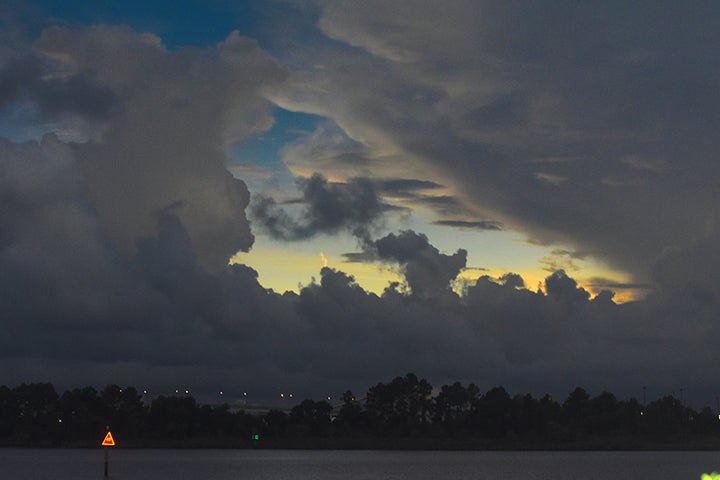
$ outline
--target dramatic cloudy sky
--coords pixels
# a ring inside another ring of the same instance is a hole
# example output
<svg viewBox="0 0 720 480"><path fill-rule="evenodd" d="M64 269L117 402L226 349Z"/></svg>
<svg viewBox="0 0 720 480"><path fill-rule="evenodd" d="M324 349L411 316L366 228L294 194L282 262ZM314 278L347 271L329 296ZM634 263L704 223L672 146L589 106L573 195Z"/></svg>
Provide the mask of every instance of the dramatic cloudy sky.
<svg viewBox="0 0 720 480"><path fill-rule="evenodd" d="M562 399L575 385L625 396L659 396L681 390L698 405L711 404L718 393L715 367L720 359L720 161L720 7L712 2L362 1L228 1L74 2L9 0L0 7L0 385L49 380L59 386L129 384L163 394L184 387L208 398L219 390L264 401L285 392L316 399L351 388L360 393L376 382L413 371L436 385L457 380L488 388L501 384L513 393L552 393Z"/></svg>

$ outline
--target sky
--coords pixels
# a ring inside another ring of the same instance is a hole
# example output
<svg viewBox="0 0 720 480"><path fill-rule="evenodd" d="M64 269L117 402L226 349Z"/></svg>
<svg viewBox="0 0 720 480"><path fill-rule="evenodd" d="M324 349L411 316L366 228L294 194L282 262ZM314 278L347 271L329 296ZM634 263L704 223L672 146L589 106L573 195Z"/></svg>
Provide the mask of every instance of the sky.
<svg viewBox="0 0 720 480"><path fill-rule="evenodd" d="M578 384L595 394L608 389L621 397L658 397L680 391L696 405L715 405L720 342L719 233L720 69L720 6L710 2L363 1L223 1L75 2L10 0L0 4L0 226L0 385L44 380L63 387L115 383L161 393L187 389L206 399L222 390L226 397L268 402L289 391L299 398L326 398L412 372L436 385L457 381L563 398Z"/></svg>

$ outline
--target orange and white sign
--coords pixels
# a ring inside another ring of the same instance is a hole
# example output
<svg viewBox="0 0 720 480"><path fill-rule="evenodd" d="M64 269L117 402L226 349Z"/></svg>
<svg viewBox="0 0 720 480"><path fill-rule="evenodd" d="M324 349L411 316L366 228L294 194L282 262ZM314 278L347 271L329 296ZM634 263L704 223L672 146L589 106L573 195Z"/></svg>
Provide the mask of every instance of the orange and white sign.
<svg viewBox="0 0 720 480"><path fill-rule="evenodd" d="M114 440L110 431L108 431L101 445L102 446L114 446L116 445Z"/></svg>

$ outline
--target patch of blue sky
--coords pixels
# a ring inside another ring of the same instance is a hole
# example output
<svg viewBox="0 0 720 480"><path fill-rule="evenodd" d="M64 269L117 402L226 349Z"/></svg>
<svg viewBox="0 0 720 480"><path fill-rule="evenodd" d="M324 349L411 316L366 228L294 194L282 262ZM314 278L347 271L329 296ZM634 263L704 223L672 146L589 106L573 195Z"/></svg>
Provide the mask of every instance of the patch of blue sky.
<svg viewBox="0 0 720 480"><path fill-rule="evenodd" d="M265 167L274 166L281 162L281 149L286 145L314 131L322 117L300 112L293 112L277 107L273 113L275 121L270 130L239 142L231 147L230 157L233 162L240 163L250 163Z"/></svg>
<svg viewBox="0 0 720 480"><path fill-rule="evenodd" d="M39 141L45 134L50 132L50 129L45 125L37 121L35 113L30 105L22 103L11 103L0 110L0 136L19 143L34 140Z"/></svg>
<svg viewBox="0 0 720 480"><path fill-rule="evenodd" d="M159 36L168 48L172 49L185 45L206 46L221 42L232 30L239 30L242 35L256 37L260 2L250 1L210 0L155 0L142 2L130 0L121 1L111 0L78 1L54 0L35 0L35 4L49 17L53 20L70 25L125 24L140 32L150 32Z"/></svg>
<svg viewBox="0 0 720 480"><path fill-rule="evenodd" d="M306 113L289 111L278 107L273 112L275 123L269 131L258 134L235 144L230 147L228 154L231 165L249 165L262 170L273 176L275 182L286 183L294 183L294 179L282 160L282 149L299 138L313 132L317 127L318 123L322 121L322 117Z"/></svg>

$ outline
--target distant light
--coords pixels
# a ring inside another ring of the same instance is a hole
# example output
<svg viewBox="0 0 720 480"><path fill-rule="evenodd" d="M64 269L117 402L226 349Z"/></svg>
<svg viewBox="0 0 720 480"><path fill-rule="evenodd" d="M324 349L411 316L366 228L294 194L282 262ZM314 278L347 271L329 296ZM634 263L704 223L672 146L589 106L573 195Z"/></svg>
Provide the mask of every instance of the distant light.
<svg viewBox="0 0 720 480"><path fill-rule="evenodd" d="M247 392L245 392L244 391L243 396L247 396Z"/></svg>
<svg viewBox="0 0 720 480"><path fill-rule="evenodd" d="M329 402L331 400L331 396L327 395L329 396L326 397Z"/></svg>
<svg viewBox="0 0 720 480"><path fill-rule="evenodd" d="M189 390L186 389L185 392L186 396L187 395L189 394Z"/></svg>
<svg viewBox="0 0 720 480"><path fill-rule="evenodd" d="M720 420L720 414L718 414L718 420Z"/></svg>
<svg viewBox="0 0 720 480"><path fill-rule="evenodd" d="M60 418L58 420L59 425L60 424L64 421Z"/></svg>
<svg viewBox="0 0 720 480"><path fill-rule="evenodd" d="M176 388L175 393L178 394L179 392L178 388L177 390Z"/></svg>
<svg viewBox="0 0 720 480"><path fill-rule="evenodd" d="M251 437L252 440L254 441L258 441L260 437L259 434L253 434Z"/></svg>
<svg viewBox="0 0 720 480"><path fill-rule="evenodd" d="M223 395L223 391L220 391L219 394L221 397Z"/></svg>
<svg viewBox="0 0 720 480"><path fill-rule="evenodd" d="M280 396L282 398L284 398L285 394L284 396L284 393L281 393Z"/></svg>
<svg viewBox="0 0 720 480"><path fill-rule="evenodd" d="M293 394L291 392L289 395L290 398L293 398Z"/></svg>
<svg viewBox="0 0 720 480"><path fill-rule="evenodd" d="M640 414L642 416L644 416L644 411L641 411Z"/></svg>
<svg viewBox="0 0 720 480"><path fill-rule="evenodd" d="M123 390L121 389L119 389L119 393L123 393Z"/></svg>
<svg viewBox="0 0 720 480"><path fill-rule="evenodd" d="M357 399L354 397L355 396L351 397L351 401L355 401Z"/></svg>
<svg viewBox="0 0 720 480"><path fill-rule="evenodd" d="M147 390L143 390L143 394L146 395L148 393Z"/></svg>

